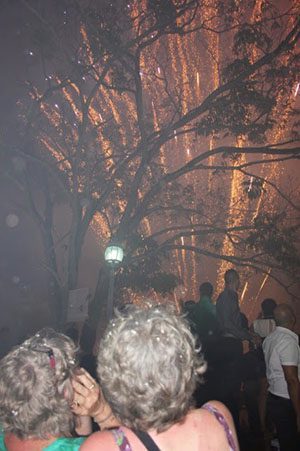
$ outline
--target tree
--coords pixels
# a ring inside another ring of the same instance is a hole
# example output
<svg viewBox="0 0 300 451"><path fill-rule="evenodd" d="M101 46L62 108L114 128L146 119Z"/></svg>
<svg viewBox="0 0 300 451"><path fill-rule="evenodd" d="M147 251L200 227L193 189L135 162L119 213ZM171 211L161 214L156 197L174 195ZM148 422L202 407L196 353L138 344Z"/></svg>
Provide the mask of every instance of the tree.
<svg viewBox="0 0 300 451"><path fill-rule="evenodd" d="M58 287L66 293L77 286L78 266L86 233L95 218L99 223L98 230L104 243L113 238L127 248L124 266L129 273L154 258L163 260L177 252L188 252L222 260L269 274L290 289L296 278L296 269L299 264L299 246L286 238L297 234L299 225L295 216L300 208L273 173L291 160L298 160L300 153L295 90L297 83L297 55L295 50L299 39L300 23L292 1L282 11L275 2L236 2L183 0L179 1L84 1L68 0L63 3L45 2L40 9L35 1L21 0L24 10L31 15L33 35L33 53L38 55L42 74L28 84L31 101L23 103L22 143L18 144L16 152L36 167L46 182L37 197L34 183L26 181L29 206L40 225L49 267ZM57 189L70 209L71 221L66 236L55 239L53 233L53 210L57 197ZM66 246L68 265L65 281L59 273L56 253L58 242ZM283 269L292 282L279 276Z"/></svg>

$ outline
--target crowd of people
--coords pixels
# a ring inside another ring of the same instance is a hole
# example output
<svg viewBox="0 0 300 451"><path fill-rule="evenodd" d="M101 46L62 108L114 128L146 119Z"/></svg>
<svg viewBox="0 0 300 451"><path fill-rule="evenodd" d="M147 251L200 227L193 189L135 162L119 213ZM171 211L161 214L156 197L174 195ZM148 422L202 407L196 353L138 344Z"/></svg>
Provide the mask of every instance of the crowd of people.
<svg viewBox="0 0 300 451"><path fill-rule="evenodd" d="M240 310L238 296L240 280L236 270L230 269L224 275L225 286L223 292L217 297L216 304L212 303L213 286L208 282L203 283L199 289L200 298L198 302L188 302L185 307L193 332L200 339L208 365L206 384L196 390L196 401L199 406L208 398L222 401L230 409L239 437L243 437L245 422L247 431L252 439L252 449L257 449L257 439L261 438L264 445L263 449L270 449L271 436L278 437L274 441L282 451L300 450L299 434L300 430L300 362L299 339L295 331L296 317L291 307L286 304L277 304L272 298L266 298L261 305L261 315L250 327L247 318ZM245 353L244 343L249 344Z"/></svg>
<svg viewBox="0 0 300 451"><path fill-rule="evenodd" d="M241 314L238 301L239 275L234 269L225 272L225 289L217 298L216 304L212 303L213 287L208 281L200 285L200 301L186 303L180 315L168 306L130 306L116 312L99 344L96 360L96 369L89 372L78 364L78 349L72 338L48 328L43 329L9 352L0 362L0 451L81 450L167 451L222 450L236 451L240 449L239 440L243 430L242 412L246 407L248 427L256 434L263 433L267 430L276 434L282 451L299 449L297 432L300 426L300 398L298 372L300 361L298 337L294 332L295 315L287 304L277 304L269 298L262 303L262 316L249 327L247 318ZM246 340L249 344L247 352L242 347ZM68 332L77 341L74 330Z"/></svg>

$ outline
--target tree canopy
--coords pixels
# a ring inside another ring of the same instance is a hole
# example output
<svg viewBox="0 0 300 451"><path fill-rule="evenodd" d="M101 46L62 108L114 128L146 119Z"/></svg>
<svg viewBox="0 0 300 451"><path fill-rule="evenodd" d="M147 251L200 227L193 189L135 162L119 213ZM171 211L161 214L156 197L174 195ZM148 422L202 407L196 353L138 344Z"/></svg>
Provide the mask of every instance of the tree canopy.
<svg viewBox="0 0 300 451"><path fill-rule="evenodd" d="M31 50L35 58L34 75L27 82L29 96L20 107L19 140L12 154L26 160L26 170L19 174L7 171L26 188L29 209L39 225L44 241L47 263L58 286L68 290L76 287L82 246L88 229L94 226L104 245L113 238L123 244L126 254L123 270L130 275L151 271L158 273L161 266L195 283L197 256L202 255L270 275L292 292L299 266L299 200L297 184L284 181L292 166L289 161L299 161L299 121L297 109L299 18L296 2L254 1L245 2L209 0L88 1L66 0L62 2L21 0L22 8L30 18ZM57 202L67 203L71 216L70 226L63 237L54 237L53 210ZM56 251L62 245L66 246L68 270L63 276L58 268ZM44 187L37 194L37 185ZM181 266L186 265L185 276Z"/></svg>

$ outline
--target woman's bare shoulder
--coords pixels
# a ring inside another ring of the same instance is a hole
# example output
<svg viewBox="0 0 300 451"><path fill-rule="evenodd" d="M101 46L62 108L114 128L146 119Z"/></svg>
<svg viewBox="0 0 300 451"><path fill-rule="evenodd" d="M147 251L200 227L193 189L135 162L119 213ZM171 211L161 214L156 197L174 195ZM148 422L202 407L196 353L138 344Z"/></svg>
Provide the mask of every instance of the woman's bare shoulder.
<svg viewBox="0 0 300 451"><path fill-rule="evenodd" d="M213 413L210 409L203 407L199 408L194 411L196 416L197 415L199 419L201 418L202 427L206 432L209 431L214 435L217 440L218 435L227 442L226 433L224 428L222 424L218 421ZM206 405L210 406L215 409L221 414L222 414L232 434L234 440L236 444L236 449L239 449L238 444L234 422L232 416L230 412L224 404L218 401L209 401Z"/></svg>
<svg viewBox="0 0 300 451"><path fill-rule="evenodd" d="M211 406L219 412L225 417L225 419L230 421L233 422L232 416L230 412L226 406L221 402L220 401L212 400L205 404ZM201 409L203 410L207 410L202 407Z"/></svg>
<svg viewBox="0 0 300 451"><path fill-rule="evenodd" d="M114 451L119 448L116 448L114 438L111 432L107 431L102 431L104 432L96 432L89 436L83 443L80 448L80 450L85 451L98 451L102 449L105 450L110 451Z"/></svg>
<svg viewBox="0 0 300 451"><path fill-rule="evenodd" d="M224 404L218 401L210 401L206 404L208 408L200 407L202 408L195 409L190 412L187 417L188 423L195 422L197 423L199 427L206 429L207 426L211 429L219 429L219 424L215 416L212 411L212 409L217 410L220 414L222 414L228 424L229 427L234 429L234 425L232 417L229 411ZM209 410L209 406L213 408Z"/></svg>

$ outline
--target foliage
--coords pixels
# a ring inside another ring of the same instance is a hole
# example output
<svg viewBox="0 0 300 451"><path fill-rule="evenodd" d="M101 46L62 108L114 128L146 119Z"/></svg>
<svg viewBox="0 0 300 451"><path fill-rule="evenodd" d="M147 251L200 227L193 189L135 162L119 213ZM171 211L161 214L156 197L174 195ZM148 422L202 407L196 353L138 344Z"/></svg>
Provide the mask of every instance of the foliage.
<svg viewBox="0 0 300 451"><path fill-rule="evenodd" d="M147 285L158 279L159 268L168 266L167 256L174 251L191 252L248 266L267 273L269 265L267 256L271 255L275 266L284 269L287 265L281 254L287 247L282 234L276 246L279 229L269 201L275 195L282 199L282 208L296 206L277 184L268 180L268 171L259 172L266 162L273 167L286 160L299 158L298 124L294 112L295 104L290 90L297 80L297 59L294 50L299 38L300 25L294 7L279 12L275 2L263 2L261 10L257 10L255 2L202 2L194 0L166 1L66 1L69 18L65 31L49 1L41 11L33 1L22 0L22 5L32 16L33 40L43 27L50 37L31 41L40 48L46 82L28 83L31 101L23 106L23 131L18 151L25 159L38 161L47 172L51 181L48 186L53 209L55 205L54 185L59 188L72 214L71 226L63 243L67 252L68 267L66 280L61 283L67 290L76 287L82 246L88 229L97 216L100 226L98 230L104 246L111 237L123 242L127 256L121 277L133 286L139 286L139 277ZM268 192L261 205L270 213L270 221L248 222L254 202L261 197ZM199 83L195 83L191 69L197 65ZM261 250L261 258L252 257L257 245ZM287 218L281 217L282 227L286 227ZM270 229L273 219L277 233ZM35 146L29 149L28 142L36 142ZM223 57L214 51L216 44ZM248 181L252 176L253 180L250 191ZM250 166L254 172L245 172ZM172 275L170 285L176 280Z"/></svg>
<svg viewBox="0 0 300 451"><path fill-rule="evenodd" d="M274 216L266 213L259 216L255 219L256 230L250 233L246 241L249 247L257 251L265 250L266 255L273 255L274 260L278 262L279 266L284 268L289 272L294 273L294 278L299 279L298 270L300 266L300 260L299 247L297 247L299 232L299 226L291 225L285 225L286 214L282 213Z"/></svg>
<svg viewBox="0 0 300 451"><path fill-rule="evenodd" d="M251 200L256 199L261 196L261 195L264 190L263 185L263 181L259 179L254 179L256 178L252 177L248 180L243 182L244 190L246 194Z"/></svg>

